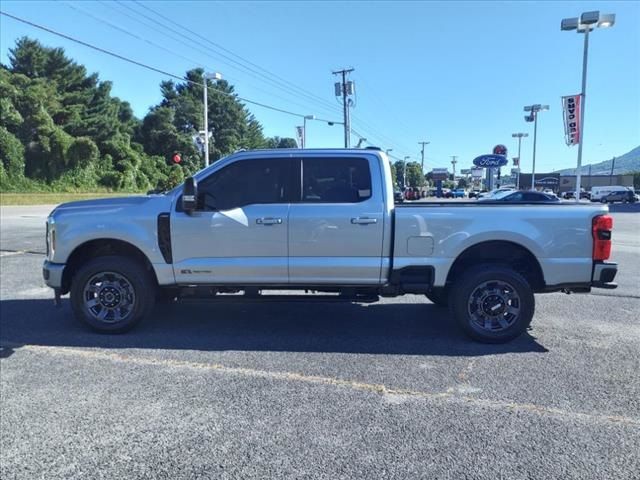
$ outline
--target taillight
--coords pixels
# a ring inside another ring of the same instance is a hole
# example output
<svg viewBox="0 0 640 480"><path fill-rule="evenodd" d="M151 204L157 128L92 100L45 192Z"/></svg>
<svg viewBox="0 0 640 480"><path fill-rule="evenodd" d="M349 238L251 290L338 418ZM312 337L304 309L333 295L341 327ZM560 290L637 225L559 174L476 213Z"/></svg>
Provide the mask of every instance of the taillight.
<svg viewBox="0 0 640 480"><path fill-rule="evenodd" d="M613 218L608 215L601 215L595 217L592 222L593 248L593 260L598 261L603 261L609 259L611 252L611 239L613 224Z"/></svg>

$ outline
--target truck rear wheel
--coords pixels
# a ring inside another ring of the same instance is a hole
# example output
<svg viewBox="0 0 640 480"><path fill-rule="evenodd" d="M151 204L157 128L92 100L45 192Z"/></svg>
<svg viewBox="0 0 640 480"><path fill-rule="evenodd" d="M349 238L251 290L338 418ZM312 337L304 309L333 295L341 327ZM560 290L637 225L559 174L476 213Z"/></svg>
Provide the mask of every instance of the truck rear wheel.
<svg viewBox="0 0 640 480"><path fill-rule="evenodd" d="M94 330L105 333L121 333L131 329L151 311L154 301L155 287L149 274L143 266L136 262L122 256L105 256L92 259L77 271L73 278L71 286L71 305L77 319L87 324Z"/></svg>
<svg viewBox="0 0 640 480"><path fill-rule="evenodd" d="M532 320L535 308L535 302L533 292L526 279L518 273L507 267L491 265L480 265L469 270L465 275L453 288L450 299L451 309L458 324L467 335L478 341L486 343L505 343L521 335L528 327Z"/></svg>

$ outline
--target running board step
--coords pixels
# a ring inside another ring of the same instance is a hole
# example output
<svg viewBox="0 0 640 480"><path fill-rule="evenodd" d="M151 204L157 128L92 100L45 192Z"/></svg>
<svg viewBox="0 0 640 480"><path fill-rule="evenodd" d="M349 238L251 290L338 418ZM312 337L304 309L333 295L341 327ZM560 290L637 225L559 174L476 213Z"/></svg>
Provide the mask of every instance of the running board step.
<svg viewBox="0 0 640 480"><path fill-rule="evenodd" d="M311 295L307 294L295 295L271 295L253 294L249 295L220 294L211 296L197 296L193 295L178 297L178 301L187 303L194 302L204 302L235 303L258 302L267 302L308 303L312 302L317 303L336 303L343 302L374 303L380 300L378 295L358 295L354 296L332 295Z"/></svg>

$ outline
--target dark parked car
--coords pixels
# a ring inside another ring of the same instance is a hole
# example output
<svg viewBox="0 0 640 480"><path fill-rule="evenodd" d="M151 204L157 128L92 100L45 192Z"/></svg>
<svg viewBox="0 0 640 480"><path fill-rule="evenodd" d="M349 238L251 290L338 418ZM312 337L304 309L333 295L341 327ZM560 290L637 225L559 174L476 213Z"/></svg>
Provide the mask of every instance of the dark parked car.
<svg viewBox="0 0 640 480"><path fill-rule="evenodd" d="M397 203L403 203L404 201L404 197L403 193L399 190L394 190L394 202Z"/></svg>
<svg viewBox="0 0 640 480"><path fill-rule="evenodd" d="M607 195L602 197L601 202L604 203L613 203L618 202L627 203L634 203L636 200L634 192L631 190L618 190L613 192L612 192Z"/></svg>
<svg viewBox="0 0 640 480"><path fill-rule="evenodd" d="M567 191L561 196L565 199L575 199L575 191ZM590 201L591 196L590 192L584 191L584 190L580 192L580 198L583 199L589 199Z"/></svg>
<svg viewBox="0 0 640 480"><path fill-rule="evenodd" d="M413 200L414 198L414 193L412 188L410 187L404 191L404 195L406 200Z"/></svg>
<svg viewBox="0 0 640 480"><path fill-rule="evenodd" d="M505 191L497 194L492 197L484 197L477 200L480 202L515 202L530 203L534 202L539 203L556 203L560 202L560 199L554 195L549 195L542 192L532 191Z"/></svg>

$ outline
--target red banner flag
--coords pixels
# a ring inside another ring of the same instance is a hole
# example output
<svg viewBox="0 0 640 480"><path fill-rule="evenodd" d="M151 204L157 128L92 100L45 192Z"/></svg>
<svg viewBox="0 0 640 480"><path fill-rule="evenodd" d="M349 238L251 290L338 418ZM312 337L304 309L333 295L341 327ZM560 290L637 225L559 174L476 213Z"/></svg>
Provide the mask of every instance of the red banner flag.
<svg viewBox="0 0 640 480"><path fill-rule="evenodd" d="M572 146L580 143L581 139L580 108L581 110L581 94L576 95L566 96L562 97L565 134L565 140L568 146Z"/></svg>

